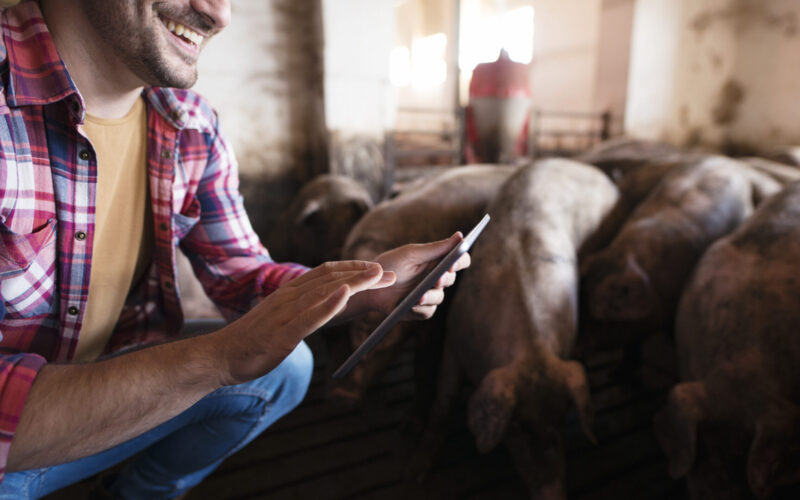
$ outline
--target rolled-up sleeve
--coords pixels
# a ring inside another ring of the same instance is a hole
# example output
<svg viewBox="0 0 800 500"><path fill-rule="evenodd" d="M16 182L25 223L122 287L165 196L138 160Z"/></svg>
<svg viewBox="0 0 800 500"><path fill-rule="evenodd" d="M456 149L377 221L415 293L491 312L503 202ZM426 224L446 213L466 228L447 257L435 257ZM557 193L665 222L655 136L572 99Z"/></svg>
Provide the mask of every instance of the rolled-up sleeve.
<svg viewBox="0 0 800 500"><path fill-rule="evenodd" d="M262 297L272 292L284 283L306 272L308 268L299 264L274 262L254 231L245 211L242 197L239 191L238 167L231 146L218 132L208 138L208 163L199 182L197 193L199 220L181 241L181 247L189 258L196 274L207 294L229 321L248 311Z"/></svg>
<svg viewBox="0 0 800 500"><path fill-rule="evenodd" d="M36 354L21 353L17 354L0 354L0 481L4 478L10 446L17 428L24 405L31 387L38 372L46 362L44 358Z"/></svg>

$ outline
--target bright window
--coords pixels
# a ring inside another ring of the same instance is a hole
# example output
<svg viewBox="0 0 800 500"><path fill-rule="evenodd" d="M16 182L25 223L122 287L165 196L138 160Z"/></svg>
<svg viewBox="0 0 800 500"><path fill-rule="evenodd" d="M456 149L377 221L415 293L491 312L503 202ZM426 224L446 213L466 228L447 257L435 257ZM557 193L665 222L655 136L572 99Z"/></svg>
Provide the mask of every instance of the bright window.
<svg viewBox="0 0 800 500"><path fill-rule="evenodd" d="M501 49L505 48L513 61L525 64L531 63L533 51L534 9L529 6L518 8L499 15L485 16L481 15L479 2L465 2L465 10L461 26L461 39L459 57L459 66L464 71L471 72L477 64L496 60Z"/></svg>
<svg viewBox="0 0 800 500"><path fill-rule="evenodd" d="M393 85L400 87L406 87L410 85L415 88L422 89L434 87L445 82L447 75L447 64L445 59L447 43L446 34L438 33L433 35L414 40L410 51L406 46L395 47L390 54L390 80Z"/></svg>

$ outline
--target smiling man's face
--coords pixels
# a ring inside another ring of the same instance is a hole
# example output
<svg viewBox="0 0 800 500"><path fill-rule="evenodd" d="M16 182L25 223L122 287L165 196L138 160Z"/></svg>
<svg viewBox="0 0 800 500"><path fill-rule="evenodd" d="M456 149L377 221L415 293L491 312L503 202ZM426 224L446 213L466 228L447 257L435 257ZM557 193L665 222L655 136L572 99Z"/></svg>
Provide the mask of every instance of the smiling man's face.
<svg viewBox="0 0 800 500"><path fill-rule="evenodd" d="M228 24L230 17L229 0L82 0L81 4L89 21L122 62L145 84L157 86L187 88L192 86L197 78L197 60L201 50L209 38L221 31Z"/></svg>

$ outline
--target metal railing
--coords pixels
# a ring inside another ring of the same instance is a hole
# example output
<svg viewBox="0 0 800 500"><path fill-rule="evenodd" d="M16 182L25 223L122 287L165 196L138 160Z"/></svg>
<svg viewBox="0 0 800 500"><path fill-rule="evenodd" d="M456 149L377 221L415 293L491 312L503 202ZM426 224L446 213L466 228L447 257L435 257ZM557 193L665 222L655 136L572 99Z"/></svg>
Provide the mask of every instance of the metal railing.
<svg viewBox="0 0 800 500"><path fill-rule="evenodd" d="M402 108L398 110L398 129L387 131L383 151L390 171L407 166L437 166L458 165L464 163L465 128L465 108L459 106L458 110L423 108ZM527 141L527 158L537 158L551 156L573 156L590 148L596 144L620 134L621 124L610 111L593 112L550 110L535 108L531 110Z"/></svg>
<svg viewBox="0 0 800 500"><path fill-rule="evenodd" d="M549 156L571 156L586 150L598 143L609 139L617 134L613 116L610 111L596 112L563 111L553 110L533 109L531 116L527 148L529 157L534 158Z"/></svg>

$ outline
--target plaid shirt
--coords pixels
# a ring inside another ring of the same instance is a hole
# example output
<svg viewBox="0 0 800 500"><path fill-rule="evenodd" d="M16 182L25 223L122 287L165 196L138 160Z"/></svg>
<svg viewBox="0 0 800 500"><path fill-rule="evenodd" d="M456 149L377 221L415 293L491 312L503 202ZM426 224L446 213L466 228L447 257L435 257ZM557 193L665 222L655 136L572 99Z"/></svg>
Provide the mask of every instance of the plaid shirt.
<svg viewBox="0 0 800 500"><path fill-rule="evenodd" d="M61 61L36 3L31 0L1 12L0 77L0 327L0 481L5 469L8 450L30 387L39 369L47 362L67 362L72 358L80 333L88 293L95 214L96 166L94 149L80 128L84 117L84 102ZM130 346L175 336L183 322L176 280L176 248L178 244L189 257L206 292L229 320L245 313L258 299L305 270L302 266L273 263L248 222L238 190L237 166L229 144L220 136L216 115L207 102L191 91L148 87L143 93L148 109L147 165L156 244L150 269L131 292L105 352L115 352Z"/></svg>

